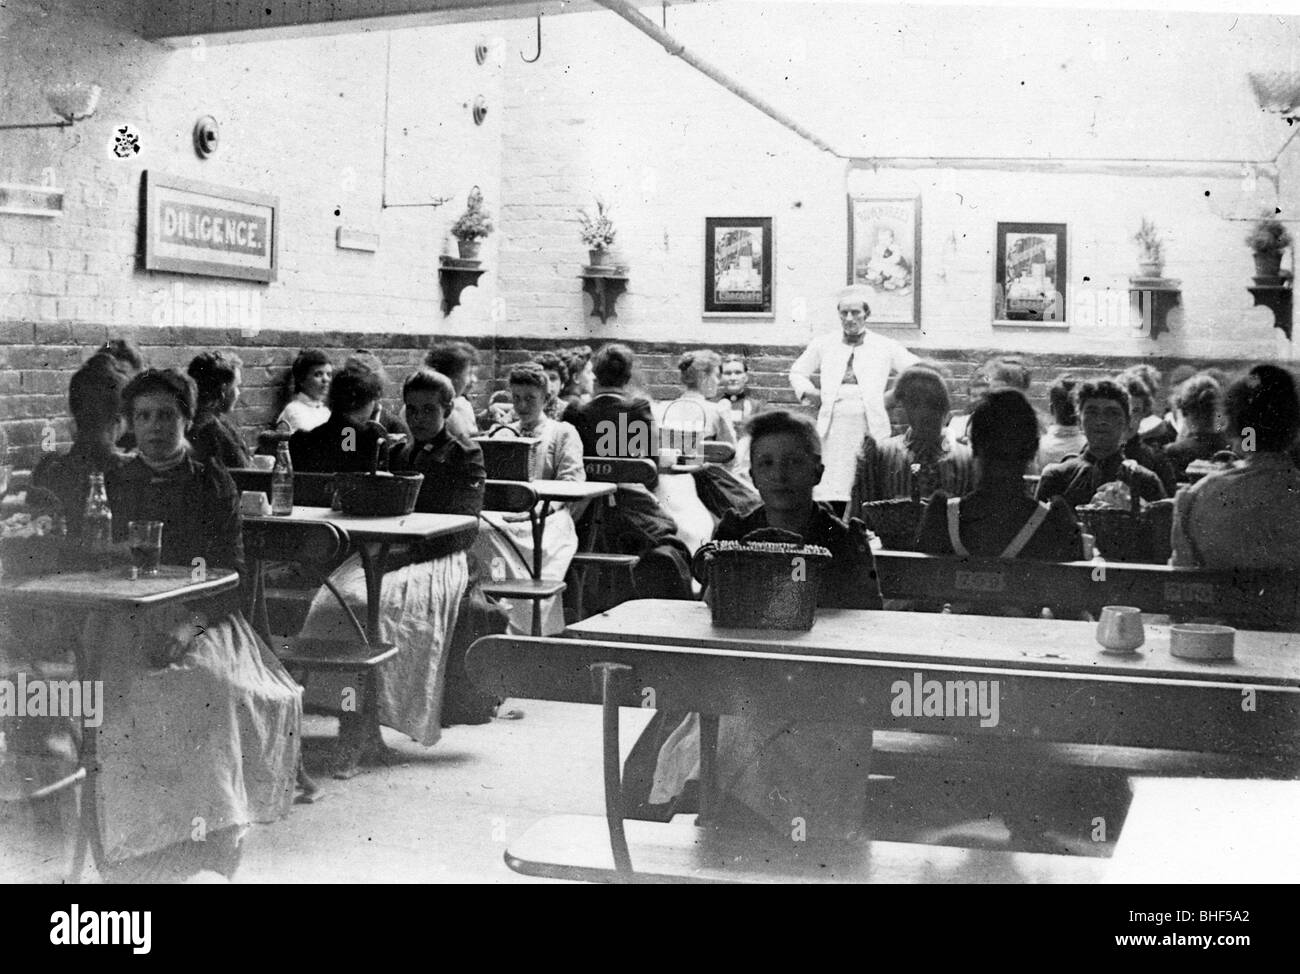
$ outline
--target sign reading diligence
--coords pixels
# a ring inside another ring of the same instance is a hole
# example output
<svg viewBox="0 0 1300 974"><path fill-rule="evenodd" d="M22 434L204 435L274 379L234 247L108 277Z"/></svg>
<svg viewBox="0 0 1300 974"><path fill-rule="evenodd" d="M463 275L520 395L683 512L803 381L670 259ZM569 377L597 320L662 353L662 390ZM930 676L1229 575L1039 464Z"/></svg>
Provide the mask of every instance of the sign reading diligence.
<svg viewBox="0 0 1300 974"><path fill-rule="evenodd" d="M268 282L275 279L278 242L278 199L274 196L208 184L154 172L145 172L144 269Z"/></svg>

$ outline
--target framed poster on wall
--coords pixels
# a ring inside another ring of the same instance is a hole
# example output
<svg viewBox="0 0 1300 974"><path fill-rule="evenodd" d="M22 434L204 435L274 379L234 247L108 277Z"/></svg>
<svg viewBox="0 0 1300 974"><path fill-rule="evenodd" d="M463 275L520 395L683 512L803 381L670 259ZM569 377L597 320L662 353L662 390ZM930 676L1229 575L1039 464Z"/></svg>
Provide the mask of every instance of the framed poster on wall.
<svg viewBox="0 0 1300 974"><path fill-rule="evenodd" d="M875 197L850 195L848 199L848 285L866 285L874 294L870 301L872 326L920 327L921 258L920 197Z"/></svg>
<svg viewBox="0 0 1300 974"><path fill-rule="evenodd" d="M148 171L144 173L143 253L144 269L263 282L276 279L279 226L278 197Z"/></svg>
<svg viewBox="0 0 1300 974"><path fill-rule="evenodd" d="M994 296L994 324L1030 327L1061 328L1068 327L1066 320L1067 258L1067 228L1065 224L998 222L997 227Z"/></svg>
<svg viewBox="0 0 1300 974"><path fill-rule="evenodd" d="M773 288L773 217L710 217L705 219L705 274L704 315L717 317L774 317Z"/></svg>

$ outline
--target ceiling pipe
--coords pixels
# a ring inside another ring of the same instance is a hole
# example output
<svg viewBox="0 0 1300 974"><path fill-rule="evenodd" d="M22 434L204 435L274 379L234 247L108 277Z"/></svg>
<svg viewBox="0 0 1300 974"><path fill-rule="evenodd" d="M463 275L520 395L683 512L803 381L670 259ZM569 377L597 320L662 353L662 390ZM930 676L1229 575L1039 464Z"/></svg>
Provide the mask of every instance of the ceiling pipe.
<svg viewBox="0 0 1300 974"><path fill-rule="evenodd" d="M681 59L777 122L791 130L820 149L841 158L847 158L784 112L772 105L718 68L688 51L683 44L635 8L629 0L595 0L600 4L621 17L663 46L668 53Z"/></svg>

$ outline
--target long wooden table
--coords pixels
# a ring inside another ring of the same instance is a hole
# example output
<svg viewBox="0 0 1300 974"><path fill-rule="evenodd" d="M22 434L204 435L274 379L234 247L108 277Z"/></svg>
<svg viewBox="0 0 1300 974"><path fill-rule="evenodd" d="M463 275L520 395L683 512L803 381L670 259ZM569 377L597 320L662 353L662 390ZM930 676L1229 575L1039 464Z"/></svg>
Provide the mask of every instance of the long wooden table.
<svg viewBox="0 0 1300 974"><path fill-rule="evenodd" d="M654 686L659 707L672 707L673 689L681 679L714 680L719 704L742 689L732 674L745 672L747 659L773 655L841 660L854 664L838 677L792 681L787 693L810 715L831 707L835 717L886 728L938 733L995 734L1031 740L1138 746L1255 756L1277 764L1280 774L1293 774L1300 759L1300 634L1237 631L1235 660L1219 663L1194 662L1170 656L1168 627L1147 626L1146 644L1131 657L1101 652L1091 622L854 610L819 610L812 631L800 632L715 628L705 604L644 600L629 602L573 625L567 632L577 640L627 644L614 660L636 666L642 686ZM914 689L918 674L923 688L927 681L996 680L999 718L994 726L974 715L898 713L899 681ZM680 650L664 661L662 652L637 648L646 644ZM575 647L573 665L589 654Z"/></svg>

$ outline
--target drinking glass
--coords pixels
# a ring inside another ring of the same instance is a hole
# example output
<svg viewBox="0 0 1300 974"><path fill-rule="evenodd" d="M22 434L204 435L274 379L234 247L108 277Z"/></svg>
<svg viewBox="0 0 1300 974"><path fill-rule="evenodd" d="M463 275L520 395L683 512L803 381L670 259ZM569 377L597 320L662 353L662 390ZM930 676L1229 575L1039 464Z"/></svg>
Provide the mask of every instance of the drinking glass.
<svg viewBox="0 0 1300 974"><path fill-rule="evenodd" d="M134 565L142 576L158 576L161 551L161 540L163 521L130 521L128 525L129 543Z"/></svg>

